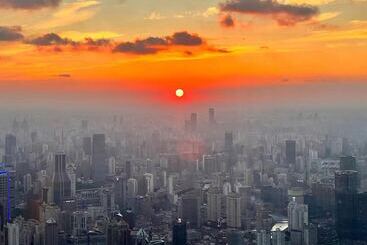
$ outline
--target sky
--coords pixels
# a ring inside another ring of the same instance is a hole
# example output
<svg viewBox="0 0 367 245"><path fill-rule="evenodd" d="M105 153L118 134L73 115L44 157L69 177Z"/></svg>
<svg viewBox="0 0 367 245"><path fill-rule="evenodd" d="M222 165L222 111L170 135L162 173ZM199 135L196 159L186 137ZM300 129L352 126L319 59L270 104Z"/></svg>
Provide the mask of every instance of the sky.
<svg viewBox="0 0 367 245"><path fill-rule="evenodd" d="M296 101L306 104L349 103L360 105L364 104L367 90L367 0L361 0L181 0L0 0L0 89L2 93L0 103L12 103L16 105L28 105L47 103L112 103L116 105L141 104L179 105L237 103L275 103L291 104ZM185 96L179 99L173 94L177 87L185 90Z"/></svg>

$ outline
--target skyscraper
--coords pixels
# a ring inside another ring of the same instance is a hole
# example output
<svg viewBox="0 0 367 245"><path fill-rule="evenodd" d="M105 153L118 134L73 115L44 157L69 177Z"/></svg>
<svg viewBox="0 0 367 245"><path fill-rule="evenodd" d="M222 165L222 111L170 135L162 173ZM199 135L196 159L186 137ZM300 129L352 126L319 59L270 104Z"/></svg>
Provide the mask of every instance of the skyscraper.
<svg viewBox="0 0 367 245"><path fill-rule="evenodd" d="M232 152L233 150L233 133L231 132L225 132L225 144L224 148L226 152Z"/></svg>
<svg viewBox="0 0 367 245"><path fill-rule="evenodd" d="M54 203L58 205L59 205L65 200L71 197L71 182L67 174L66 169L66 157L65 153L56 153L55 156L55 167L53 179L53 189Z"/></svg>
<svg viewBox="0 0 367 245"><path fill-rule="evenodd" d="M93 154L92 153L92 141L91 137L84 137L83 140L83 148L84 154L89 155Z"/></svg>
<svg viewBox="0 0 367 245"><path fill-rule="evenodd" d="M286 164L289 165L295 165L296 163L296 141L292 140L287 140L286 142L286 146L285 150L286 154Z"/></svg>
<svg viewBox="0 0 367 245"><path fill-rule="evenodd" d="M120 220L114 219L108 223L107 232L107 245L127 245L131 244L130 241L130 232L129 225L121 218Z"/></svg>
<svg viewBox="0 0 367 245"><path fill-rule="evenodd" d="M209 112L208 110L209 116L209 124L211 125L215 124L215 109L213 108L209 108Z"/></svg>
<svg viewBox="0 0 367 245"><path fill-rule="evenodd" d="M94 180L99 181L103 181L107 175L108 173L108 167L106 161L106 154L105 135L103 134L94 134L93 136L92 149L92 163L93 173Z"/></svg>
<svg viewBox="0 0 367 245"><path fill-rule="evenodd" d="M3 216L5 220L4 223L9 222L11 217L11 209L10 190L10 177L8 172L3 170L0 170L0 203L3 208L2 209L2 218Z"/></svg>
<svg viewBox="0 0 367 245"><path fill-rule="evenodd" d="M226 214L227 226L233 228L241 228L241 198L239 194L235 193L232 192L227 195L226 200Z"/></svg>
<svg viewBox="0 0 367 245"><path fill-rule="evenodd" d="M291 244L309 244L305 242L308 241L308 235L307 228L309 223L308 214L308 206L304 204L301 204L297 203L295 198L292 198L292 200L288 205L288 225L291 237Z"/></svg>
<svg viewBox="0 0 367 245"><path fill-rule="evenodd" d="M179 216L183 219L188 223L190 228L196 228L200 227L201 220L200 213L200 208L201 204L200 195L199 191L194 190L194 191L189 192L182 195L179 201Z"/></svg>
<svg viewBox="0 0 367 245"><path fill-rule="evenodd" d="M191 131L194 132L197 130L197 122L198 124L197 119L197 113L191 113L190 119L190 123Z"/></svg>
<svg viewBox="0 0 367 245"><path fill-rule="evenodd" d="M220 189L216 187L215 187L208 189L207 200L208 205L207 210L207 218L209 222L217 222L218 220L221 216L221 203L222 193Z"/></svg>
<svg viewBox="0 0 367 245"><path fill-rule="evenodd" d="M14 164L16 155L16 137L12 134L7 134L5 138L5 149L4 162L8 165L12 166Z"/></svg>
<svg viewBox="0 0 367 245"><path fill-rule="evenodd" d="M48 245L58 245L58 237L57 222L52 218L50 218L50 219L46 221L45 228L45 244Z"/></svg>
<svg viewBox="0 0 367 245"><path fill-rule="evenodd" d="M336 228L338 235L341 240L350 240L354 239L358 226L357 217L358 219L358 195L357 191L358 183L358 172L350 170L346 170L342 171L337 171L335 174L335 190L336 212Z"/></svg>
<svg viewBox="0 0 367 245"><path fill-rule="evenodd" d="M172 245L186 245L187 243L187 235L186 222L180 218L176 219L173 225L172 236Z"/></svg>

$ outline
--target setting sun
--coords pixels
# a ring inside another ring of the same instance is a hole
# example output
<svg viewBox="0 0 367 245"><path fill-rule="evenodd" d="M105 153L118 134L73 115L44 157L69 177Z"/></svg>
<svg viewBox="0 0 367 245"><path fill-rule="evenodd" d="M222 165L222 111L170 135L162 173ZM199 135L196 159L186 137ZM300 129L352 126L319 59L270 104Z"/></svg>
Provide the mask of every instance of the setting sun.
<svg viewBox="0 0 367 245"><path fill-rule="evenodd" d="M176 92L176 96L178 97L182 97L184 95L184 91L181 89L177 89Z"/></svg>

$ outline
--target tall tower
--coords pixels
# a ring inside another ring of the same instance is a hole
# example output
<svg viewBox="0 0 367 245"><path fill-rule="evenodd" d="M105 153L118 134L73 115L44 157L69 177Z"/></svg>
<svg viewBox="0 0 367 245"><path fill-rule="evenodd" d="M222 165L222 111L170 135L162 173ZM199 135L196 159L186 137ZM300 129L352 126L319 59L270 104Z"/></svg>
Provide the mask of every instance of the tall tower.
<svg viewBox="0 0 367 245"><path fill-rule="evenodd" d="M292 165L292 166L296 164L296 141L292 140L287 140L286 142L286 146L285 150L286 154L286 164L288 165Z"/></svg>
<svg viewBox="0 0 367 245"><path fill-rule="evenodd" d="M4 218L6 221L3 223L9 222L11 218L11 206L10 187L10 176L8 172L6 171L0 170L0 203L2 207L2 212L1 217L5 217Z"/></svg>
<svg viewBox="0 0 367 245"><path fill-rule="evenodd" d="M56 221L52 218L48 220L47 219L45 226L45 244L48 245L57 245L58 243L58 234L57 225Z"/></svg>
<svg viewBox="0 0 367 245"><path fill-rule="evenodd" d="M189 225L189 228L199 228L201 223L200 214L200 207L201 205L200 194L198 191L194 190L194 191L189 192L182 195L179 201L179 216L186 220Z"/></svg>
<svg viewBox="0 0 367 245"><path fill-rule="evenodd" d="M197 122L198 124L197 119L197 113L191 113L190 120L191 131L194 132L197 130Z"/></svg>
<svg viewBox="0 0 367 245"><path fill-rule="evenodd" d="M217 222L218 220L221 216L221 203L222 193L220 189L216 187L212 187L214 188L209 189L207 197L208 206L207 209L207 218L209 222Z"/></svg>
<svg viewBox="0 0 367 245"><path fill-rule="evenodd" d="M67 174L66 169L66 157L65 153L56 153L55 156L55 167L53 179L53 189L54 203L60 206L61 203L66 199L70 198L71 196L71 182Z"/></svg>
<svg viewBox="0 0 367 245"><path fill-rule="evenodd" d="M16 137L12 134L7 134L5 138L5 149L4 162L8 165L12 166L14 164L16 155Z"/></svg>
<svg viewBox="0 0 367 245"><path fill-rule="evenodd" d="M294 244L306 244L308 232L306 232L309 223L308 216L308 206L304 204L301 204L297 203L295 198L292 198L292 200L288 205L288 223L289 229L291 236L291 243Z"/></svg>
<svg viewBox="0 0 367 245"><path fill-rule="evenodd" d="M107 229L107 245L129 245L130 243L130 233L129 226L123 219L119 220L119 221L115 219L109 222Z"/></svg>
<svg viewBox="0 0 367 245"><path fill-rule="evenodd" d="M108 167L106 163L106 152L105 135L103 134L94 134L93 136L92 149L92 161L93 173L94 180L99 181L103 181L107 175L108 173Z"/></svg>
<svg viewBox="0 0 367 245"><path fill-rule="evenodd" d="M179 218L174 222L173 226L172 235L172 245L186 245L187 243L187 235L186 222L184 221L180 218Z"/></svg>
<svg viewBox="0 0 367 245"><path fill-rule="evenodd" d="M215 120L215 109L213 108L209 108L209 112L208 110L209 116L209 123L210 125L214 125L216 123Z"/></svg>
<svg viewBox="0 0 367 245"><path fill-rule="evenodd" d="M336 228L338 235L340 239L353 239L355 236L355 232L358 227L357 218L358 220L358 195L357 191L358 183L358 172L350 170L345 170L343 171L337 171L335 174L335 191L336 213Z"/></svg>
<svg viewBox="0 0 367 245"><path fill-rule="evenodd" d="M235 193L229 193L226 198L226 214L227 226L233 228L240 228L241 226L241 198L239 194Z"/></svg>
<svg viewBox="0 0 367 245"><path fill-rule="evenodd" d="M144 177L146 181L147 187L147 192L149 193L153 193L154 191L154 175L150 173L146 173L145 172Z"/></svg>

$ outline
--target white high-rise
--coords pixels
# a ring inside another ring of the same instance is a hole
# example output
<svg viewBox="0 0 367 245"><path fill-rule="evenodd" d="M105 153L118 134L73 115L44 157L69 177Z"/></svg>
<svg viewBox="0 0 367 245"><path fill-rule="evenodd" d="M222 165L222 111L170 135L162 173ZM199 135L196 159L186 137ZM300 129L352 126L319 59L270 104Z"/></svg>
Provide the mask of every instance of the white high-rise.
<svg viewBox="0 0 367 245"><path fill-rule="evenodd" d="M137 180L133 178L129 178L127 182L127 195L129 198L133 198L137 195L138 189L138 184Z"/></svg>
<svg viewBox="0 0 367 245"><path fill-rule="evenodd" d="M147 186L147 192L149 193L153 193L154 191L154 178L153 174L149 173L145 173L144 176L146 180Z"/></svg>
<svg viewBox="0 0 367 245"><path fill-rule="evenodd" d="M227 226L229 227L236 228L240 228L241 226L241 198L239 194L235 193L229 193L226 198L226 214Z"/></svg>
<svg viewBox="0 0 367 245"><path fill-rule="evenodd" d="M221 216L221 199L222 195L220 189L215 187L214 188L210 188L208 191L207 198L208 205L207 210L207 217L208 221L213 222L217 222L218 220Z"/></svg>

